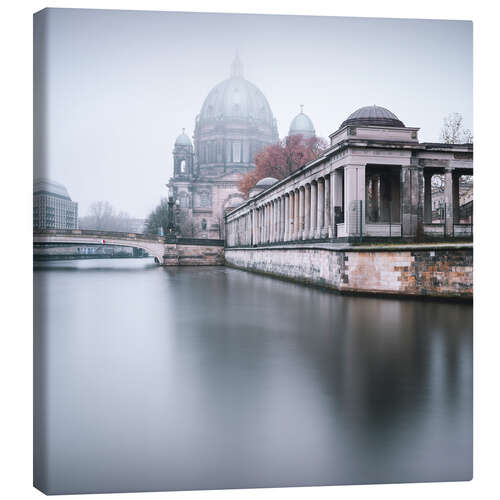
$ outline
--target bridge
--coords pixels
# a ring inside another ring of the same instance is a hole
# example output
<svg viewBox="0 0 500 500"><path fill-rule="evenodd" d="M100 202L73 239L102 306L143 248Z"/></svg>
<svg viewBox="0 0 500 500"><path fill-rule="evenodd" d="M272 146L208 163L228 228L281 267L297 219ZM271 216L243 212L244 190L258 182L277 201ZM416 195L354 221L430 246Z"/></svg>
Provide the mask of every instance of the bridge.
<svg viewBox="0 0 500 500"><path fill-rule="evenodd" d="M142 249L154 258L156 263L164 265L207 265L222 264L224 260L224 240L182 238L168 239L163 237L136 233L73 229L72 230L49 229L41 231L33 231L33 244L60 244L83 245L108 245L128 247Z"/></svg>

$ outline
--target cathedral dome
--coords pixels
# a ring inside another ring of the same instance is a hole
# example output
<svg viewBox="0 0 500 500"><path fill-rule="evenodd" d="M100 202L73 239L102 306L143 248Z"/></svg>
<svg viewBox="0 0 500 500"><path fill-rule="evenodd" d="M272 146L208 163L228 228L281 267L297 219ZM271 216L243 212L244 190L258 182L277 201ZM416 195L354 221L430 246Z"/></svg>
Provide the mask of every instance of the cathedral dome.
<svg viewBox="0 0 500 500"><path fill-rule="evenodd" d="M405 127L404 123L398 119L396 115L384 107L374 105L372 106L367 106L360 108L353 113L342 123L340 128L347 126L373 126L396 127Z"/></svg>
<svg viewBox="0 0 500 500"><path fill-rule="evenodd" d="M176 140L175 143L176 146L191 146L192 144L190 138L185 133L185 129L183 129L182 134L179 135Z"/></svg>
<svg viewBox="0 0 500 500"><path fill-rule="evenodd" d="M301 110L299 114L295 116L291 123L288 135L301 135L305 137L311 137L315 136L315 130L312 121L309 116L303 113L303 107L301 104Z"/></svg>
<svg viewBox="0 0 500 500"><path fill-rule="evenodd" d="M267 100L263 93L252 83L243 78L243 67L237 55L231 66L231 76L217 85L210 91L203 104L199 117L199 121L204 122L213 120L234 119L240 119L266 122L273 125L274 119L271 109Z"/></svg>

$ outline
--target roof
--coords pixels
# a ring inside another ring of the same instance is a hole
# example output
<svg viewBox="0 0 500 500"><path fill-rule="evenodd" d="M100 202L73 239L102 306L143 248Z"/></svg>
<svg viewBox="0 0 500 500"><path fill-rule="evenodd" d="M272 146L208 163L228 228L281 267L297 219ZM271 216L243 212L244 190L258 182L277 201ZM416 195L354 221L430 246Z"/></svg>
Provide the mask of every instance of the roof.
<svg viewBox="0 0 500 500"><path fill-rule="evenodd" d="M279 181L275 178L269 177L265 177L257 182L255 186L255 187L259 186L260 187L268 187Z"/></svg>
<svg viewBox="0 0 500 500"><path fill-rule="evenodd" d="M376 126L393 127L405 127L404 123L393 113L389 110L383 107L375 105L358 108L341 124L340 128L347 126L368 126L372 125Z"/></svg>
<svg viewBox="0 0 500 500"><path fill-rule="evenodd" d="M295 116L291 123L289 131L289 135L294 135L315 136L315 130L311 119L301 110L301 112Z"/></svg>
<svg viewBox="0 0 500 500"><path fill-rule="evenodd" d="M39 178L34 180L33 189L33 194L39 193L43 193L50 194L65 198L69 200L71 199L68 192L66 188L63 184L51 180L47 178Z"/></svg>
<svg viewBox="0 0 500 500"><path fill-rule="evenodd" d="M275 121L269 104L266 98L260 89L243 77L243 67L238 57L236 57L231 66L231 77L218 84L210 91L203 104L199 117L200 121L229 118L251 119L263 121L267 122L272 125Z"/></svg>
<svg viewBox="0 0 500 500"><path fill-rule="evenodd" d="M183 129L183 132L176 138L175 145L190 146L192 145L191 141L189 137L184 131L186 129Z"/></svg>

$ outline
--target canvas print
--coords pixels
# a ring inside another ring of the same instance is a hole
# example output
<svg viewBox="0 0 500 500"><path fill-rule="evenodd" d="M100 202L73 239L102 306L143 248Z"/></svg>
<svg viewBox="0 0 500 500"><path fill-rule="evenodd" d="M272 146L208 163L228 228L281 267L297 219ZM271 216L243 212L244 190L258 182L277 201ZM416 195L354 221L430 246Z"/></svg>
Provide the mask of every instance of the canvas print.
<svg viewBox="0 0 500 500"><path fill-rule="evenodd" d="M472 25L470 21L192 13L49 8L34 14L34 168L33 191L34 319L34 486L46 494L64 494L453 481L472 479L473 134L472 129Z"/></svg>

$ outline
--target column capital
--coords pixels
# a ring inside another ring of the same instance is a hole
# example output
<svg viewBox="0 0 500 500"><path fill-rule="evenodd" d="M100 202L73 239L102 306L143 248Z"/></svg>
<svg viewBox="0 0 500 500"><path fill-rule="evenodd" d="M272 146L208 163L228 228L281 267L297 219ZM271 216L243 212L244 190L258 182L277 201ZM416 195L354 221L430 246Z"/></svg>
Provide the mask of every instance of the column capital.
<svg viewBox="0 0 500 500"><path fill-rule="evenodd" d="M345 165L344 164L344 169L366 167L367 163L350 163Z"/></svg>

